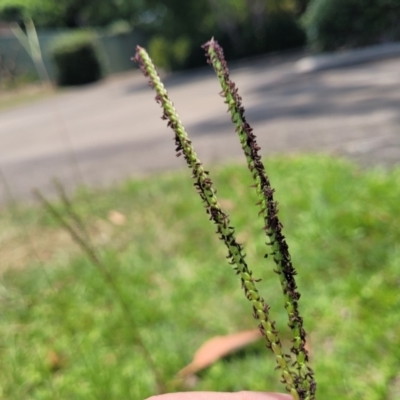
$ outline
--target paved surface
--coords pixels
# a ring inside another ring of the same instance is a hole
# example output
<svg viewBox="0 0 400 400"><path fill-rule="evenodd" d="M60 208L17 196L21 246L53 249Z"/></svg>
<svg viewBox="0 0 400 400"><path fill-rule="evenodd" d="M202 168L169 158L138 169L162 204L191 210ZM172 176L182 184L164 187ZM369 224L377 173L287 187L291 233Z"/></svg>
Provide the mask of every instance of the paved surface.
<svg viewBox="0 0 400 400"><path fill-rule="evenodd" d="M175 158L171 132L160 119L161 111L153 99L154 95L138 71L95 85L70 91L40 102L0 113L0 166L3 177L17 199L28 199L32 188L37 187L49 193L51 189L51 178L57 175L69 189L81 184L104 185L133 175L182 167L184 160ZM231 68L232 76L238 86L246 108L248 120L254 128L264 154L295 152L328 152L348 156L366 166L379 164L392 165L400 161L400 57L344 68L303 74L299 74L295 66L300 56L272 58L241 63ZM206 68L194 72L170 76L165 82L170 94L202 160L208 163L243 156L221 97L217 95L220 90L212 71ZM6 190L0 179L0 203L6 199Z"/></svg>
<svg viewBox="0 0 400 400"><path fill-rule="evenodd" d="M367 62L382 60L386 58L399 57L400 55L400 43L388 43L386 44L381 44L358 49L346 50L338 52L326 53L305 57L296 63L296 67L299 72L313 72L328 69L351 66Z"/></svg>

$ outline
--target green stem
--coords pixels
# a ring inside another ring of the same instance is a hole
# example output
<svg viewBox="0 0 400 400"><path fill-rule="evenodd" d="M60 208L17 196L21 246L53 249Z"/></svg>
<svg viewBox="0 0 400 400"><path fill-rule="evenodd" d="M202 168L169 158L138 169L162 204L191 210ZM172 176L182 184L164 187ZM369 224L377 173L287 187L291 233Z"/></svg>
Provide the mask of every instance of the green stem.
<svg viewBox="0 0 400 400"><path fill-rule="evenodd" d="M177 156L183 155L189 167L192 171L195 182L194 185L204 203L209 217L217 227L217 233L228 249L228 258L239 276L247 299L252 303L255 318L259 320L259 328L267 343L267 347L271 348L275 356L277 366L282 372L282 379L287 389L296 400L300 398L294 387L295 378L289 368L287 360L288 356L283 353L282 346L275 327L275 323L269 318L269 307L259 293L256 287L256 281L246 263L242 245L236 241L234 228L230 224L229 216L222 210L219 203L208 172L204 168L195 151L190 140L164 87L149 56L145 50L138 46L134 59L139 65L144 75L149 78L150 84L156 92L156 101L161 104L163 111L162 118L168 121L168 126L172 128L175 134Z"/></svg>
<svg viewBox="0 0 400 400"><path fill-rule="evenodd" d="M166 392L163 376L154 359L150 350L145 343L137 325L131 306L126 299L116 282L113 275L108 269L98 255L95 249L86 238L83 238L68 222L63 216L44 196L39 190L35 189L34 194L44 207L61 225L69 234L87 256L92 263L102 275L105 281L113 291L117 297L124 312L127 319L129 319L131 330L134 340L138 346L146 360L154 375L155 381L157 388L157 394L162 394ZM84 223L80 220L80 225Z"/></svg>
<svg viewBox="0 0 400 400"><path fill-rule="evenodd" d="M259 154L259 147L252 129L245 119L244 108L241 103L241 98L235 85L230 79L229 72L222 49L215 40L212 39L203 46L209 62L213 67L219 79L225 101L231 114L232 121L235 125L248 165L254 181L254 185L259 200L258 204L265 223L265 231L271 247L271 253L276 265L276 272L279 276L281 287L283 292L286 309L293 338L291 352L295 354L297 373L295 380L296 389L301 399L308 400L315 399L316 385L313 372L307 364L308 360L308 353L305 347L306 335L303 325L303 320L299 313L298 302L300 296L294 276L296 272L292 264L286 241L282 233L282 225L278 218L277 202L274 201L273 193L274 193Z"/></svg>

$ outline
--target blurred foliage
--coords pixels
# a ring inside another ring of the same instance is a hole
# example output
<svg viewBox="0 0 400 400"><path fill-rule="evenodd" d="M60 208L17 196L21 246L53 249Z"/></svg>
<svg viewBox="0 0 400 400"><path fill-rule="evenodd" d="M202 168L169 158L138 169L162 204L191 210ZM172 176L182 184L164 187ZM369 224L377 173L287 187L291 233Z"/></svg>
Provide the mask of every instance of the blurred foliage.
<svg viewBox="0 0 400 400"><path fill-rule="evenodd" d="M237 0L213 0L182 3L177 0L166 0L160 9L157 24L153 24L152 31L156 36L151 43L149 50L157 64L169 70L179 68L190 68L204 65L204 59L203 52L200 46L209 38L214 36L224 48L227 59L244 57L303 46L305 42L305 34L297 22L295 2L291 1ZM183 51L179 53L179 59L174 55L177 37L180 44L184 38L186 43L191 43L190 47L180 45L180 50L186 50L186 57L182 58ZM150 0L149 4L156 6L160 2L157 0ZM162 36L163 40L158 39Z"/></svg>
<svg viewBox="0 0 400 400"><path fill-rule="evenodd" d="M305 35L297 21L299 15L305 10L308 0L189 0L185 1L175 0L85 0L0 0L0 20L21 21L30 16L38 28L75 27L109 27L124 20L124 32L127 25L134 29L140 29L153 37L151 44L151 53L158 64L169 70L195 67L204 64L203 54L200 45L213 36L224 46L228 59L253 55L273 51L302 46L305 44Z"/></svg>
<svg viewBox="0 0 400 400"><path fill-rule="evenodd" d="M107 27L108 34L111 35L123 35L128 34L132 31L132 27L127 20L117 20L113 22Z"/></svg>
<svg viewBox="0 0 400 400"><path fill-rule="evenodd" d="M177 69L181 68L190 53L191 48L191 44L190 40L186 37L181 37L175 40L168 40L161 36L156 36L150 41L149 48L149 52L157 66L166 70L170 70Z"/></svg>
<svg viewBox="0 0 400 400"><path fill-rule="evenodd" d="M37 27L69 27L71 28L85 26L104 26L109 24L116 20L124 19L128 16L133 20L135 15L138 15L143 8L143 0L137 0L50 0L0 0L0 19L12 20L21 19L27 16L33 18Z"/></svg>
<svg viewBox="0 0 400 400"><path fill-rule="evenodd" d="M159 0L0 0L0 20L13 21L22 21L28 17L33 19L38 28L79 27L107 27L109 31L121 34L138 29L152 38L149 48L151 55L159 66L167 70L193 68L204 64L201 46L206 40L214 36L224 48L227 60L304 46L306 42L305 28L309 44L317 51L321 51L355 47L400 39L400 0L372 0L368 2L360 0ZM300 16L303 24L299 24Z"/></svg>
<svg viewBox="0 0 400 400"><path fill-rule="evenodd" d="M57 83L62 86L87 84L99 80L102 75L102 68L95 41L95 35L89 31L76 32L56 38L52 44L51 54L57 70Z"/></svg>
<svg viewBox="0 0 400 400"><path fill-rule="evenodd" d="M372 44L385 42L400 39L400 0L371 0L367 2L360 0L312 0L304 17L309 43L317 50L333 50L341 48L357 47Z"/></svg>
<svg viewBox="0 0 400 400"><path fill-rule="evenodd" d="M309 44L316 50L321 51L355 47L391 41L400 39L400 0L372 0L368 2L361 0L190 0L183 2L179 0L65 0L61 2L57 0L0 0L0 20L13 21L21 21L27 17L32 17L38 27L108 27L112 32L125 33L133 29L140 29L151 35L150 52L158 65L168 70L196 67L203 64L203 54L200 45L213 35L223 45L228 59L248 56L303 46L305 42L305 35L298 22L301 15L306 30Z"/></svg>

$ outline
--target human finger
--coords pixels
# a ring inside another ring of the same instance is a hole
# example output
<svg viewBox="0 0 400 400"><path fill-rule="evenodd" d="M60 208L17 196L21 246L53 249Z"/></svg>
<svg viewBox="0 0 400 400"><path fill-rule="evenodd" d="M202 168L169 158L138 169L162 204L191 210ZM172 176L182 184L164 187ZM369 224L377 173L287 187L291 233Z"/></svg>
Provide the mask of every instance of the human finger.
<svg viewBox="0 0 400 400"><path fill-rule="evenodd" d="M146 400L292 400L292 397L288 395L279 393L252 392L246 391L234 393L214 392L193 392L171 393L152 397Z"/></svg>

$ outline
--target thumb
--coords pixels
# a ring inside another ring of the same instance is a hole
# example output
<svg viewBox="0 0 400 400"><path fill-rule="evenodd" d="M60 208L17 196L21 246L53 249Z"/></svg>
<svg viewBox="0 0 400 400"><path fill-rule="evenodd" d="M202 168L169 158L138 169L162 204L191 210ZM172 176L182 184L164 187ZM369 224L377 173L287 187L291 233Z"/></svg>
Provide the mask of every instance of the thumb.
<svg viewBox="0 0 400 400"><path fill-rule="evenodd" d="M231 393L209 392L194 392L172 393L152 397L146 400L292 400L292 397L286 394L274 393L255 392L241 391L243 392Z"/></svg>

